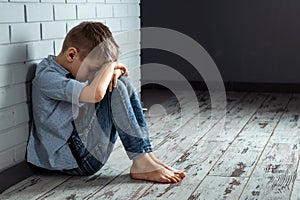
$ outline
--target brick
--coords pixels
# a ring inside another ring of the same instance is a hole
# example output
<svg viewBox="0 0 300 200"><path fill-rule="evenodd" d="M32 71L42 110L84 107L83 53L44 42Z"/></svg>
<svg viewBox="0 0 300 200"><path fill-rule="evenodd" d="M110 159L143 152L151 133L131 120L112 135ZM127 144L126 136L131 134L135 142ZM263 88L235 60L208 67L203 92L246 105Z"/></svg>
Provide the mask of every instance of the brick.
<svg viewBox="0 0 300 200"><path fill-rule="evenodd" d="M140 6L137 4L132 4L128 5L128 16L140 16Z"/></svg>
<svg viewBox="0 0 300 200"><path fill-rule="evenodd" d="M78 19L88 19L95 18L96 16L96 9L95 5L77 5Z"/></svg>
<svg viewBox="0 0 300 200"><path fill-rule="evenodd" d="M11 84L25 83L28 69L27 64L21 63L16 64L9 65L6 67L9 67L12 75L13 75L11 79Z"/></svg>
<svg viewBox="0 0 300 200"><path fill-rule="evenodd" d="M24 5L20 4L4 3L0 3L0 23L18 22L23 22L25 21L24 12Z"/></svg>
<svg viewBox="0 0 300 200"><path fill-rule="evenodd" d="M0 113L0 130L3 130L8 128L14 126L14 120L13 113L13 109L10 108L10 109L1 110ZM0 150L1 152L1 148Z"/></svg>
<svg viewBox="0 0 300 200"><path fill-rule="evenodd" d="M70 21L68 22L67 23L67 31L68 33L71 29L81 23L78 21Z"/></svg>
<svg viewBox="0 0 300 200"><path fill-rule="evenodd" d="M129 18L125 18L121 19L121 26L123 31L130 30L140 29L140 19L138 18L131 17Z"/></svg>
<svg viewBox="0 0 300 200"><path fill-rule="evenodd" d="M20 24L12 24L11 27L11 41L12 43L21 42L25 42L29 41L40 40L41 39L40 28L40 23L24 23ZM25 30L27 31L24 31Z"/></svg>
<svg viewBox="0 0 300 200"><path fill-rule="evenodd" d="M129 59L129 67L132 68L140 68L141 64L141 60L140 56L135 56Z"/></svg>
<svg viewBox="0 0 300 200"><path fill-rule="evenodd" d="M9 66L1 66L0 69L0 87L6 86L11 84L12 75L11 70Z"/></svg>
<svg viewBox="0 0 300 200"><path fill-rule="evenodd" d="M123 64L124 65L128 68L129 63L129 59L120 57L118 58L118 62Z"/></svg>
<svg viewBox="0 0 300 200"><path fill-rule="evenodd" d="M50 4L28 4L24 7L26 7L26 18L27 22L44 21L51 21L54 19L53 14L53 6Z"/></svg>
<svg viewBox="0 0 300 200"><path fill-rule="evenodd" d="M14 156L15 154L14 149L10 149L0 153L0 171L2 171L14 165L15 164L14 161ZM4 140L1 140L1 136L0 134L0 140L2 144L2 142L6 143L5 142Z"/></svg>
<svg viewBox="0 0 300 200"><path fill-rule="evenodd" d="M122 1L120 0L107 0L104 2L109 3L120 3Z"/></svg>
<svg viewBox="0 0 300 200"><path fill-rule="evenodd" d="M104 0L87 0L87 2L100 3L104 3L106 1Z"/></svg>
<svg viewBox="0 0 300 200"><path fill-rule="evenodd" d="M135 56L139 56L140 54L140 44L138 43L127 43L129 44L125 44L121 46L121 56L125 58L130 58Z"/></svg>
<svg viewBox="0 0 300 200"><path fill-rule="evenodd" d="M14 126L15 124L15 126L23 123L27 123L29 120L28 104L26 103L22 103L17 105L16 104L13 108Z"/></svg>
<svg viewBox="0 0 300 200"><path fill-rule="evenodd" d="M27 142L25 142L19 145L14 148L15 155L14 156L14 162L17 163L21 162L25 160L25 156L26 152Z"/></svg>
<svg viewBox="0 0 300 200"><path fill-rule="evenodd" d="M131 81L132 82L136 82L140 81L141 76L141 72L139 67L134 68L130 69L128 75L129 73L129 77Z"/></svg>
<svg viewBox="0 0 300 200"><path fill-rule="evenodd" d="M67 3L84 3L87 1L85 0L66 0Z"/></svg>
<svg viewBox="0 0 300 200"><path fill-rule="evenodd" d="M54 5L54 16L55 20L65 20L76 19L76 5L69 4L57 4L59 5Z"/></svg>
<svg viewBox="0 0 300 200"><path fill-rule="evenodd" d="M0 97L1 95L0 104L0 108L3 108L27 101L26 91L26 87L25 84L19 84L17 85L13 85L9 87L0 88Z"/></svg>
<svg viewBox="0 0 300 200"><path fill-rule="evenodd" d="M133 55L137 55L137 52L140 52L140 49L141 47L139 43L131 43L129 44L125 44L120 47L120 51L122 52L122 57L127 58L132 56Z"/></svg>
<svg viewBox="0 0 300 200"><path fill-rule="evenodd" d="M127 5L118 4L113 6L113 11L114 17L124 17L128 16L127 7Z"/></svg>
<svg viewBox="0 0 300 200"><path fill-rule="evenodd" d="M6 142L0 142L0 151L11 148L19 144L26 142L26 141L28 138L28 125L26 124L19 127L17 127L3 134L3 132L0 136L1 140L3 140Z"/></svg>
<svg viewBox="0 0 300 200"><path fill-rule="evenodd" d="M0 36L1 34L0 40L0 44L10 43L8 42L10 42L9 35L9 25L4 24L0 24Z"/></svg>
<svg viewBox="0 0 300 200"><path fill-rule="evenodd" d="M119 32L121 33L117 33L113 35L114 38L116 42L120 47L123 46L123 45L128 43L128 33L126 32Z"/></svg>
<svg viewBox="0 0 300 200"><path fill-rule="evenodd" d="M27 44L28 50L28 60L33 60L40 59L46 57L50 54L54 54L54 48L53 41L44 41L40 42L36 42Z"/></svg>
<svg viewBox="0 0 300 200"><path fill-rule="evenodd" d="M66 23L64 22L60 22L54 21L56 22L43 22L42 25L42 37L43 41L45 39L64 38L66 34Z"/></svg>
<svg viewBox="0 0 300 200"><path fill-rule="evenodd" d="M13 45L0 45L0 53L1 51L0 58L0 65L12 63L23 62L26 60L26 45L24 44L15 44Z"/></svg>
<svg viewBox="0 0 300 200"><path fill-rule="evenodd" d="M138 94L141 92L141 81L140 80L136 80L129 77L129 79L133 86L135 92Z"/></svg>
<svg viewBox="0 0 300 200"><path fill-rule="evenodd" d="M34 73L34 70L33 70L36 66L35 64L26 62L28 63L20 63L9 65L8 66L10 69L12 76L11 80L11 84L15 84L24 83L32 80L32 78L34 74L30 74L30 73Z"/></svg>
<svg viewBox="0 0 300 200"><path fill-rule="evenodd" d="M134 42L139 43L141 40L141 34L140 29L135 29L137 30L132 30L128 32L128 42L131 43L136 43Z"/></svg>
<svg viewBox="0 0 300 200"><path fill-rule="evenodd" d="M65 0L41 0L42 3L65 3Z"/></svg>
<svg viewBox="0 0 300 200"><path fill-rule="evenodd" d="M78 25L82 22L87 21L85 20L81 19L83 20L69 21L67 23L67 32L68 32L74 27Z"/></svg>
<svg viewBox="0 0 300 200"><path fill-rule="evenodd" d="M114 6L110 5L100 4L102 5L97 5L97 18L108 18L113 17L113 7Z"/></svg>
<svg viewBox="0 0 300 200"><path fill-rule="evenodd" d="M140 3L140 0L121 0L122 3Z"/></svg>
<svg viewBox="0 0 300 200"><path fill-rule="evenodd" d="M39 2L39 0L11 0L8 2L20 2L33 3Z"/></svg>
<svg viewBox="0 0 300 200"><path fill-rule="evenodd" d="M58 55L62 49L64 39L63 41L63 39L61 40L56 40L54 41L55 49L55 53L54 51L55 54L53 55Z"/></svg>
<svg viewBox="0 0 300 200"><path fill-rule="evenodd" d="M112 32L122 31L121 30L121 20L119 19L107 19L106 22L106 24Z"/></svg>

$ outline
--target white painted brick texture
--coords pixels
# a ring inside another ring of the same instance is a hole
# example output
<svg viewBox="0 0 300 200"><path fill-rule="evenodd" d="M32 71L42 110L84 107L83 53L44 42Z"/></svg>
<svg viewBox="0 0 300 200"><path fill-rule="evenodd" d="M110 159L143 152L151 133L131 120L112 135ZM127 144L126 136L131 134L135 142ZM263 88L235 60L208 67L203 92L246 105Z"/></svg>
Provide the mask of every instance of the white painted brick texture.
<svg viewBox="0 0 300 200"><path fill-rule="evenodd" d="M100 18L109 18L113 17L113 5L101 4L102 5L97 5L97 17Z"/></svg>
<svg viewBox="0 0 300 200"><path fill-rule="evenodd" d="M94 4L88 5L90 4L79 4L81 5L77 5L78 17L78 19L91 19L96 17L96 6Z"/></svg>
<svg viewBox="0 0 300 200"><path fill-rule="evenodd" d="M42 38L43 40L48 39L52 39L61 38L63 39L66 34L66 23L64 22L54 21L56 22L43 22L42 25Z"/></svg>
<svg viewBox="0 0 300 200"><path fill-rule="evenodd" d="M30 60L34 60L43 58L48 54L54 54L54 42L50 40L45 40L47 41L42 41L38 42L30 43L27 45L28 49L28 59Z"/></svg>
<svg viewBox="0 0 300 200"><path fill-rule="evenodd" d="M4 24L0 24L0 36L1 34L0 40L0 44L10 43L8 42L10 42L9 33L9 25Z"/></svg>
<svg viewBox="0 0 300 200"><path fill-rule="evenodd" d="M0 45L0 65L11 63L22 62L26 60L26 45L24 44L13 44L9 45Z"/></svg>
<svg viewBox="0 0 300 200"><path fill-rule="evenodd" d="M34 75L34 69L36 64L42 59L50 54L57 55L61 50L64 38L67 32L73 27L86 20L91 21L99 21L108 25L114 36L130 30L130 33L117 40L117 41L124 53L120 56L120 61L127 65L130 73L130 78L137 91L140 92L140 51L127 52L128 49L139 49L140 45L140 32L135 30L140 29L140 15L139 0L0 0L0 111L0 172L24 160L28 135L30 116L28 109L28 102L30 105L30 97L28 91L28 86Z"/></svg>
<svg viewBox="0 0 300 200"><path fill-rule="evenodd" d="M23 4L2 3L0 3L0 4L0 23L19 22L23 22L25 21L24 6Z"/></svg>
<svg viewBox="0 0 300 200"><path fill-rule="evenodd" d="M58 5L54 5L54 19L57 20L72 20L76 19L76 5L72 4L71 5L67 4L56 4Z"/></svg>
<svg viewBox="0 0 300 200"><path fill-rule="evenodd" d="M12 24L11 27L11 41L12 43L25 42L29 41L40 40L41 39L40 28L40 23L21 23L19 24ZM26 34L23 33L26 31Z"/></svg>
<svg viewBox="0 0 300 200"><path fill-rule="evenodd" d="M53 14L53 5L49 4L30 4L26 5L26 18L27 22L45 21L51 21L54 19Z"/></svg>
<svg viewBox="0 0 300 200"><path fill-rule="evenodd" d="M121 5L114 5L113 8L113 13L114 17L124 17L128 16L128 11L127 13L128 9L127 11L127 5L123 4L119 4Z"/></svg>

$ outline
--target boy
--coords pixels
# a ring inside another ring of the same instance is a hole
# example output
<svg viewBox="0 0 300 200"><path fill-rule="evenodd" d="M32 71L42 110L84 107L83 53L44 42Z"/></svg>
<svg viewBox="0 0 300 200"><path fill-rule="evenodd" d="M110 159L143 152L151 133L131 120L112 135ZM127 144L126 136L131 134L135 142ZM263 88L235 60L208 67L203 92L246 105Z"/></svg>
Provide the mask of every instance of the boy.
<svg viewBox="0 0 300 200"><path fill-rule="evenodd" d="M106 26L99 22L83 22L69 31L65 39L60 54L56 57L51 55L44 59L38 64L32 85L33 122L27 146L27 161L36 166L52 170L58 170L71 175L90 175L100 170L107 160L119 135L128 156L133 162L129 175L134 179L139 179L156 182L169 183L179 182L185 177L185 173L174 169L158 160L153 154L144 117L138 97L133 91L132 87L125 76L127 76L127 70L125 66L117 62L119 51L110 31Z"/></svg>

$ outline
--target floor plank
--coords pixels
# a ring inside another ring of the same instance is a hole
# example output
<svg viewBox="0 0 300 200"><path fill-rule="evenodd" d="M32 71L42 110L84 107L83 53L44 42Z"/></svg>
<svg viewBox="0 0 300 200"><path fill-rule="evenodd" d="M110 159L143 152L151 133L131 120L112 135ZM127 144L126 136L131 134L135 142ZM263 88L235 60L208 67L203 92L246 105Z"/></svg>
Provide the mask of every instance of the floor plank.
<svg viewBox="0 0 300 200"><path fill-rule="evenodd" d="M119 140L105 167L93 176L80 177L57 174L37 174L25 180L10 188L0 195L0 199L127 199L220 199L241 199L300 200L300 118L300 94L281 93L249 93L227 92L227 107L226 114L222 115L222 106L213 108L218 115L212 115L212 110L210 94L202 91L196 93L199 108L195 109L194 99L187 96L184 90L179 98L173 97L152 107L146 114L150 136L156 154L163 161L176 168L184 170L188 176L178 184L159 184L131 179L128 175L131 163Z"/></svg>
<svg viewBox="0 0 300 200"><path fill-rule="evenodd" d="M241 196L241 199L280 199L284 200L290 197L293 184L296 178L296 176L299 158L299 150L294 148L294 144L282 143L270 143L267 147L257 165L247 184L245 189Z"/></svg>
<svg viewBox="0 0 300 200"><path fill-rule="evenodd" d="M107 178L102 179L102 175L97 178L93 179L93 181L89 182L89 187L83 191L79 190L85 185L88 178L84 177L76 177L71 179L67 182L60 185L54 191L50 191L46 194L40 199L46 199L67 198L71 197L82 198L88 198L98 191L100 190L116 178L117 180L121 179L122 181L127 174L128 177L128 170L131 162L128 160L123 148L119 145L114 151L107 164L105 170L100 170ZM157 144L166 136L162 134L157 137L157 134L151 137L155 147L155 140ZM172 119L169 123L173 123L172 125L168 125L167 127L172 127L172 130L176 130L180 128L180 126L174 126L174 121ZM195 114L194 112L190 112L191 114L185 119L187 120L191 119ZM178 118L178 112L171 113L172 117ZM149 129L150 131L153 126L150 126ZM207 97L205 101L209 101ZM186 104L190 103L186 100ZM60 191L64 191L62 195ZM171 130L165 129L169 132ZM113 186L114 182L111 183ZM112 192L107 192L110 194ZM108 196L113 196L112 194ZM122 162L118 161L122 160Z"/></svg>
<svg viewBox="0 0 300 200"><path fill-rule="evenodd" d="M51 189L56 187L71 178L70 176L55 174L57 175L44 175L38 174L40 175L34 175L28 178L5 191L0 195L0 199L6 200L7 199L13 200L28 199L36 199L46 193Z"/></svg>
<svg viewBox="0 0 300 200"><path fill-rule="evenodd" d="M241 177L228 177L212 176L208 176L203 182L201 187L194 193L189 197L189 200L198 199L209 200L213 200L230 199L234 200L239 198L239 195L242 191L245 180L245 178Z"/></svg>
<svg viewBox="0 0 300 200"><path fill-rule="evenodd" d="M245 125L239 133L238 133L236 138L232 141L230 146L220 160L212 170L210 175L217 176L227 176L235 177L244 176L248 177L251 173L257 161L267 142L271 136L278 122L284 111L289 100L291 95L271 94L256 111L249 121ZM262 127L259 125L262 121L266 122L266 119L274 119L268 123L268 128ZM256 137L254 140L250 137L252 133L260 133L259 142ZM256 127L255 129L252 127Z"/></svg>
<svg viewBox="0 0 300 200"><path fill-rule="evenodd" d="M300 200L300 156L299 154L298 160L298 164L297 177L295 182L294 183L292 190L291 200Z"/></svg>
<svg viewBox="0 0 300 200"><path fill-rule="evenodd" d="M182 155L187 148L193 144L193 140L190 139L196 137L190 134L192 133L198 133L196 139L197 140L202 137L202 136L208 128L204 128L207 126L199 126L200 130L196 131L197 127L194 127L196 123L192 120L186 124L177 132L164 139L164 142L159 143L159 148L156 149L156 153L160 159L167 163L171 165L176 159ZM115 194L110 198L115 199L121 199L125 196L133 198L137 197L144 192L147 188L152 186L154 184L144 183L141 185L138 184L127 186L123 188L122 184L124 180L117 179L113 181L120 184L114 185L115 188L110 188L112 187L107 187L97 193L93 198L97 199L98 198L102 198L104 194L108 193ZM208 105L205 104L203 111L199 115L203 116L207 116L203 122L207 122L206 125L211 126L210 119L209 121L210 113L210 109L205 109ZM234 106L238 101L242 97L236 98L233 95L231 103L227 106ZM115 193L115 189L116 187L118 189L118 193ZM168 153L172 150L172 154ZM203 129L201 132L201 127ZM188 144L186 142L187 140Z"/></svg>

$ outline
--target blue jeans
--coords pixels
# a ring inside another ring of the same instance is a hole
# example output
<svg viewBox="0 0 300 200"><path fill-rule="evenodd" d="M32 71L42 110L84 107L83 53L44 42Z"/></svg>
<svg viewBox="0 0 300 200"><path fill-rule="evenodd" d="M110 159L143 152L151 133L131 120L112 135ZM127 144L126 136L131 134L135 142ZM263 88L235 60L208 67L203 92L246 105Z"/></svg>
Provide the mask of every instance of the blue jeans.
<svg viewBox="0 0 300 200"><path fill-rule="evenodd" d="M138 97L129 81L124 77L118 78L117 86L112 93L107 92L104 98L99 102L95 104L89 104L88 106L74 124L74 129L72 134L68 141L69 146L78 164L78 168L67 170L61 170L65 173L72 175L92 175L101 169L104 165L112 151L118 135L119 135L129 159L133 159L142 154L147 153L152 151L145 119L143 114L141 105Z"/></svg>

